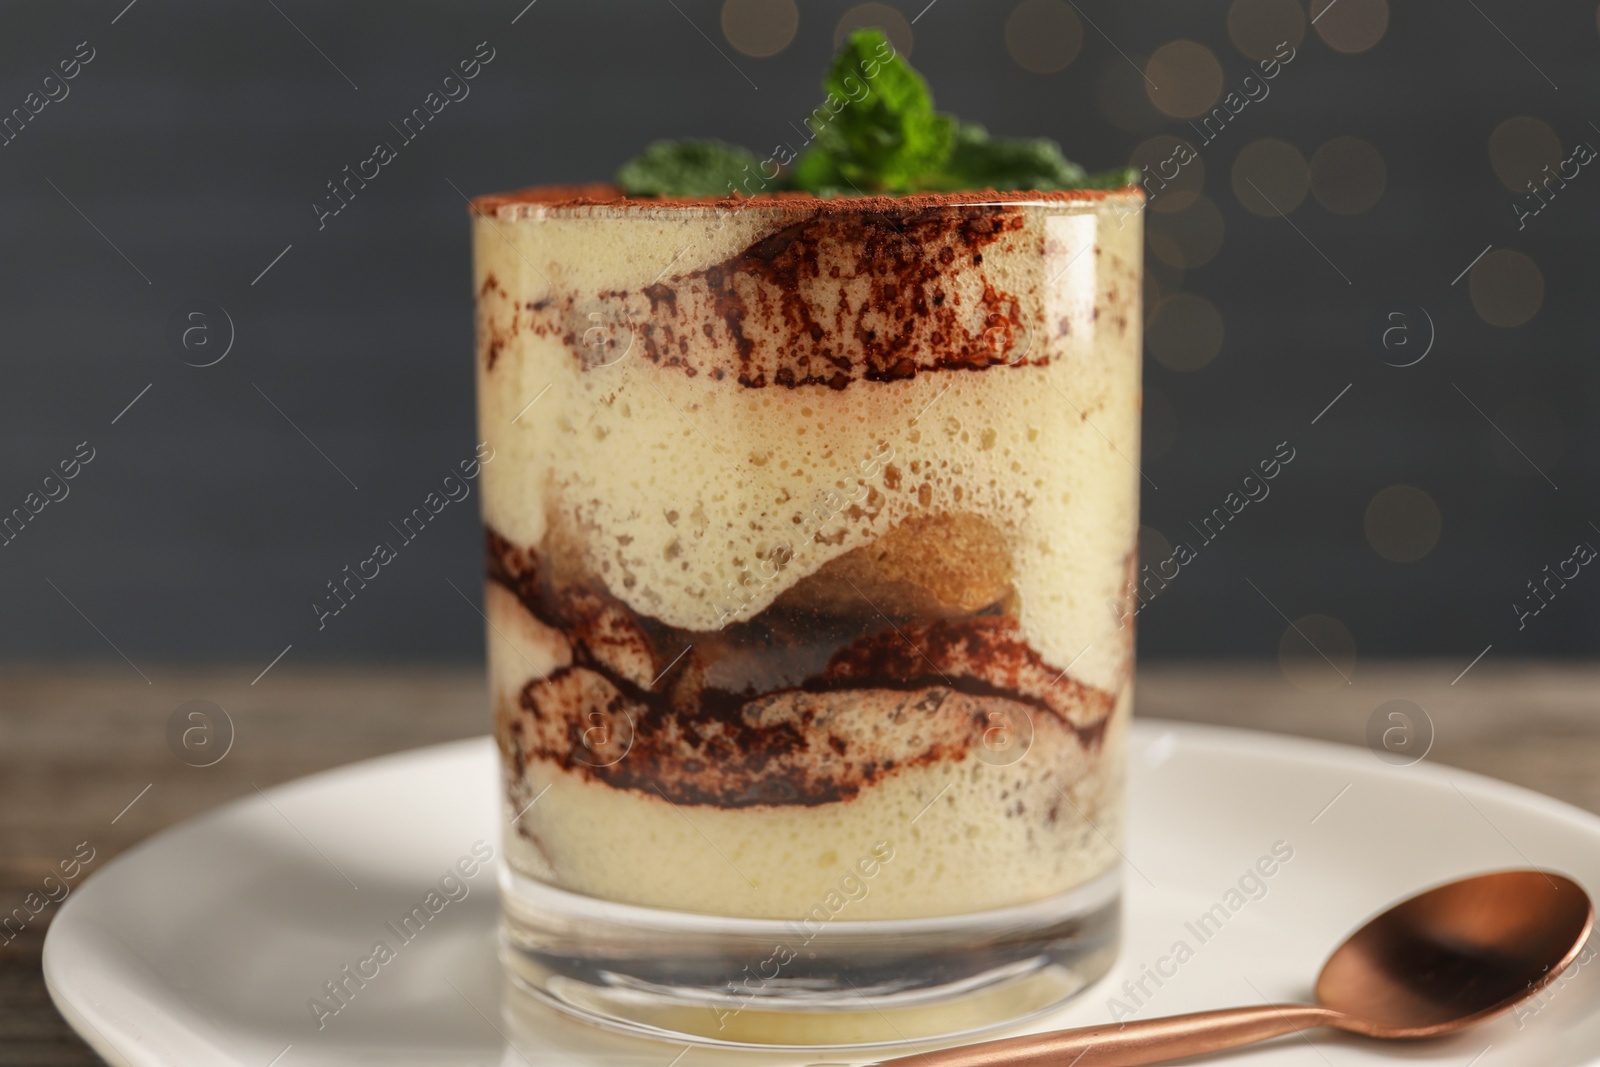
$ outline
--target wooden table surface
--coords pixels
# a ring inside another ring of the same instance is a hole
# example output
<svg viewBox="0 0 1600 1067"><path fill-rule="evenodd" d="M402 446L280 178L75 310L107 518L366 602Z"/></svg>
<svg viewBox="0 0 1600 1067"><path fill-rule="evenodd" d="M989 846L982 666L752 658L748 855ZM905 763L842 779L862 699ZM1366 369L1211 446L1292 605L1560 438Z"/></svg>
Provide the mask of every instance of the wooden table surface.
<svg viewBox="0 0 1600 1067"><path fill-rule="evenodd" d="M362 758L488 732L486 692L479 669L281 668L252 686L252 668L149 669L150 685L123 664L90 667L0 668L0 915L8 914L84 841L96 850L87 878L119 852L170 825L263 787ZM1141 717L1215 722L1362 745L1373 711L1390 699L1408 699L1426 710L1437 736L1428 759L1505 779L1600 813L1600 666L1488 660L1478 664L1455 684L1460 662L1365 663L1332 692L1303 692L1272 664L1156 664L1140 670L1138 712ZM0 937L0 1065L77 1065L101 1062L69 1029L51 1005L40 973L40 952L52 907L7 945ZM196 769L179 760L167 746L168 721L181 704L204 699L225 707L235 727L234 746L217 765Z"/></svg>

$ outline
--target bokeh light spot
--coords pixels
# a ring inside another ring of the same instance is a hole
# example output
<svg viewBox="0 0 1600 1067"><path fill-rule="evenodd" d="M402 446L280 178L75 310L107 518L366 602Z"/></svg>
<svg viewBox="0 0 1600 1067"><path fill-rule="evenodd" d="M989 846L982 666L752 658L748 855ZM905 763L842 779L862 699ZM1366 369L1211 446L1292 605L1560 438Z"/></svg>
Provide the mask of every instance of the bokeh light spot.
<svg viewBox="0 0 1600 1067"><path fill-rule="evenodd" d="M1542 273L1532 259L1522 253L1507 249L1495 249L1483 256L1472 268L1469 277L1469 286L1472 303L1479 316L1487 323L1506 328L1518 326L1526 322L1536 314L1542 304L1544 289Z"/></svg>
<svg viewBox="0 0 1600 1067"><path fill-rule="evenodd" d="M1146 235L1151 253L1171 266L1186 269L1193 269L1210 261L1220 250L1223 242L1224 224L1221 214L1208 198L1198 195L1185 209L1149 217L1147 221Z"/></svg>
<svg viewBox="0 0 1600 1067"><path fill-rule="evenodd" d="M1170 557L1173 550L1171 544L1158 528L1142 524L1139 529L1138 543L1141 572L1144 565L1153 565ZM1151 582L1152 589L1159 583Z"/></svg>
<svg viewBox="0 0 1600 1067"><path fill-rule="evenodd" d="M1012 11L1005 24L1005 40L1007 49L1013 60L1024 69L1034 73L1046 74L1064 69L1075 59L1081 47L1083 36L1082 26L1076 12L1063 0L1023 0Z"/></svg>
<svg viewBox="0 0 1600 1067"><path fill-rule="evenodd" d="M1140 171L1140 181L1146 193L1150 210L1157 212L1172 212L1184 210L1192 204L1203 186L1205 177L1205 164L1192 143L1167 134L1159 134L1141 143L1130 156L1129 164Z"/></svg>
<svg viewBox="0 0 1600 1067"><path fill-rule="evenodd" d="M778 54L791 43L798 29L799 13L795 0L725 0L721 13L721 24L724 35L731 46L740 52L753 57L766 57Z"/></svg>
<svg viewBox="0 0 1600 1067"><path fill-rule="evenodd" d="M1094 99L1099 113L1116 127L1128 132L1144 134L1157 130L1167 121L1150 103L1142 73L1142 57L1132 55L1131 62L1140 66L1137 70L1120 56L1103 63L1095 76Z"/></svg>
<svg viewBox="0 0 1600 1067"><path fill-rule="evenodd" d="M1307 23L1301 4L1295 0L1234 0L1229 9L1227 25L1230 38L1239 51L1252 59L1261 60L1273 58L1282 43L1297 48L1303 40Z"/></svg>
<svg viewBox="0 0 1600 1067"><path fill-rule="evenodd" d="M1185 292L1176 292L1162 299L1149 323L1146 340L1151 353L1160 364L1170 370L1181 372L1197 371L1209 364L1220 350L1224 334L1223 318L1210 301L1196 294Z"/></svg>
<svg viewBox="0 0 1600 1067"><path fill-rule="evenodd" d="M1441 515L1433 498L1424 490L1406 485L1392 485L1380 491L1371 498L1364 515L1364 531L1369 545L1382 557L1393 562L1408 563L1417 561L1428 555L1436 545L1441 531Z"/></svg>
<svg viewBox="0 0 1600 1067"><path fill-rule="evenodd" d="M1235 159L1232 170L1233 189L1242 206L1257 215L1272 216L1293 211L1305 198L1310 182L1309 169L1299 150L1287 142L1265 137L1245 147Z"/></svg>
<svg viewBox="0 0 1600 1067"><path fill-rule="evenodd" d="M1279 643L1278 657L1280 668L1291 685L1305 692L1331 692L1349 684L1354 675L1357 659L1355 642L1348 628L1336 618L1320 614L1310 614L1296 620L1282 632Z"/></svg>
<svg viewBox="0 0 1600 1067"><path fill-rule="evenodd" d="M1145 64L1146 91L1151 101L1162 113L1175 118L1193 118L1209 110L1221 94L1223 78L1221 66L1211 50L1194 41L1178 40L1161 45Z"/></svg>
<svg viewBox="0 0 1600 1067"><path fill-rule="evenodd" d="M1173 267L1152 256L1147 256L1144 266L1145 284L1143 305L1144 323L1146 332L1161 301L1166 295L1178 292L1184 288L1185 272L1181 268Z"/></svg>
<svg viewBox="0 0 1600 1067"><path fill-rule="evenodd" d="M1311 0L1312 24L1327 45L1337 51L1347 53L1357 53L1366 51L1378 43L1385 34L1389 20L1389 8L1387 0Z"/></svg>
<svg viewBox="0 0 1600 1067"><path fill-rule="evenodd" d="M868 2L851 8L839 19L834 32L834 48L838 48L849 34L860 28L878 28L884 32L899 55L908 57L912 54L914 35L911 24L900 11L886 3Z"/></svg>
<svg viewBox="0 0 1600 1067"><path fill-rule="evenodd" d="M1548 166L1556 174L1564 154L1560 139L1552 127L1540 119L1524 116L1518 116L1502 121L1491 133L1488 143L1491 164L1499 180L1512 192L1523 194L1529 193L1528 181L1538 182L1543 176L1543 169Z"/></svg>
<svg viewBox="0 0 1600 1067"><path fill-rule="evenodd" d="M1332 139L1320 146L1313 155L1310 164L1311 189L1319 203L1329 211L1343 215L1358 215L1368 210L1380 200L1386 187L1387 172L1382 156L1373 145L1356 137L1343 136Z"/></svg>

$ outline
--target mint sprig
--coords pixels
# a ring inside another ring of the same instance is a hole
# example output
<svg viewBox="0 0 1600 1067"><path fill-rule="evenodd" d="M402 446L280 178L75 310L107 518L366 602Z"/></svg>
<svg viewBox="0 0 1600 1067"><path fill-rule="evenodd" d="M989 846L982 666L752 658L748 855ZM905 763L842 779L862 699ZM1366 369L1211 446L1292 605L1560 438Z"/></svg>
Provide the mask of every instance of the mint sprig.
<svg viewBox="0 0 1600 1067"><path fill-rule="evenodd" d="M1000 191L1021 190L1114 189L1137 182L1137 170L1131 167L1123 167L1093 174L1086 173L1082 167L1066 159L1055 141L1045 138L994 138L980 125L963 123L958 128L953 147L938 177L940 189L955 190L990 188Z"/></svg>
<svg viewBox="0 0 1600 1067"><path fill-rule="evenodd" d="M835 57L821 85L827 97L824 107L813 114L815 142L796 163L793 176L796 187L811 192L847 187L873 193L908 193L926 187L948 158L953 147L956 123L952 117L936 113L926 81L901 57L881 31L867 29L852 33Z"/></svg>
<svg viewBox="0 0 1600 1067"><path fill-rule="evenodd" d="M719 141L660 141L620 168L616 181L629 196L719 196L762 189L803 191L819 197L992 189L1002 191L1121 188L1137 181L1137 172L1129 166L1091 174L1066 159L1055 142L1044 138L992 138L984 128L936 111L926 81L900 56L880 29L861 29L851 34L835 57L822 83L826 99L807 121L814 140L792 165L772 179L777 163Z"/></svg>
<svg viewBox="0 0 1600 1067"><path fill-rule="evenodd" d="M615 179L629 196L658 196L691 197L724 195L760 163L758 158L748 150L716 140L657 141L638 156L623 165Z"/></svg>

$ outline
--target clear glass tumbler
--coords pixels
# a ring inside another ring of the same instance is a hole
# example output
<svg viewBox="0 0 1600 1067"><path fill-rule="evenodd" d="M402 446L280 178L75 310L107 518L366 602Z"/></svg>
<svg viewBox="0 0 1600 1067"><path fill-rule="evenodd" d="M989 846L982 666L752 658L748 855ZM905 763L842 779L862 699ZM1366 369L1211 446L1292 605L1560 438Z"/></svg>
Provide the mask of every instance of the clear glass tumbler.
<svg viewBox="0 0 1600 1067"><path fill-rule="evenodd" d="M1127 593L1136 575L1141 338L1141 199L1137 191L643 202L591 188L526 190L474 202L480 426L494 458L483 466L489 671L504 776L503 957L520 988L607 1026L710 1042L775 1046L861 1045L974 1032L1050 1008L1107 970L1117 949L1125 739L1132 698L1134 631Z"/></svg>

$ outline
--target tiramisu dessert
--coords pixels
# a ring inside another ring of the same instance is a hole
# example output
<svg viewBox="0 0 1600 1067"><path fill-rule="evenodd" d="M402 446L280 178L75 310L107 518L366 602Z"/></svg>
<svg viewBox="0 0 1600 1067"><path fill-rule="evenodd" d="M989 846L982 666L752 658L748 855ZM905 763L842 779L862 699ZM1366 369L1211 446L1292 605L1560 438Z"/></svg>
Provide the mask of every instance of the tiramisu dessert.
<svg viewBox="0 0 1600 1067"><path fill-rule="evenodd" d="M904 113L905 85L927 91L880 34L857 33L836 62L813 145L768 165L718 144L659 145L623 170L624 185L529 189L474 201L480 428L496 459L483 467L490 678L505 779L507 886L544 892L537 906L508 899L509 923L561 930L566 960L581 958L582 923L548 919L566 903L617 917L690 913L792 929L792 965L766 964L760 994L778 991L826 942L866 928L893 935L893 920L940 919L1042 907L1092 884L1114 884L1133 661L1133 625L1114 609L1136 567L1142 199L1122 178L1091 180L1044 142L994 140L931 110ZM723 990L741 1004L741 967L764 961L731 957ZM861 123L894 124L900 152L863 133Z"/></svg>

